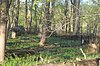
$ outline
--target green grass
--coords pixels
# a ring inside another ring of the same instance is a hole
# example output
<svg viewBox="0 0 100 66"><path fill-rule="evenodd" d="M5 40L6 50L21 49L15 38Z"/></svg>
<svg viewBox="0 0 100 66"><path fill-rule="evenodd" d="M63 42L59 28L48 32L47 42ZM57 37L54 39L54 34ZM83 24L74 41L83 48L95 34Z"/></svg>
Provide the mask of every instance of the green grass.
<svg viewBox="0 0 100 66"><path fill-rule="evenodd" d="M4 66L34 66L38 64L53 63L68 62L72 62L76 61L76 58L79 58L84 59L84 57L79 49L81 47L75 47L75 45L79 46L80 45L80 41L77 40L76 42L76 40L74 41L66 39L64 39L56 37L52 37L48 38L46 43L47 45L46 49L45 47L39 47L38 43L39 41L38 37L35 35L36 36L29 35L27 36L20 36L15 39L8 39L6 46L7 50L6 48L6 54L5 63L1 65ZM100 57L100 54L85 54L87 55L87 59L93 59L99 57ZM34 38L35 42L31 41L32 38L33 40ZM27 50L27 52L25 51L22 50ZM13 54L14 56L14 57L12 56ZM20 50L22 51L17 51ZM29 51L30 49L30 53ZM12 52L9 52L10 51Z"/></svg>
<svg viewBox="0 0 100 66"><path fill-rule="evenodd" d="M4 64L1 66L32 66L36 64L36 62L34 60L35 57L33 56L30 56L26 57L19 58L19 57L14 58L10 57L10 59L6 58L6 60Z"/></svg>
<svg viewBox="0 0 100 66"><path fill-rule="evenodd" d="M71 40L64 38L66 39L59 37L51 37L47 39L47 43L50 44L55 44L53 43L63 46L61 45L66 46L79 46L81 43L81 41L77 40L79 41L74 40L76 41L72 40Z"/></svg>

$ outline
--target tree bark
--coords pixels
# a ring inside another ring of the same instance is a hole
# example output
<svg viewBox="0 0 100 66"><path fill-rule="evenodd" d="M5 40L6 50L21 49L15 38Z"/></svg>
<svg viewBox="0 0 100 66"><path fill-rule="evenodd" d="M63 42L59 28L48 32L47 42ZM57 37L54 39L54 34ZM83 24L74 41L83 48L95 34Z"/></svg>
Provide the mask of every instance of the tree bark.
<svg viewBox="0 0 100 66"><path fill-rule="evenodd" d="M32 24L32 19L33 15L32 17L33 13L32 11L34 10L32 9L33 7L34 0L31 1L30 12L31 16L29 22L29 32L31 30Z"/></svg>
<svg viewBox="0 0 100 66"><path fill-rule="evenodd" d="M45 5L45 19L47 20L43 21L41 22L43 22L42 25L42 30L41 34L40 43L39 44L43 46L46 40L47 29L48 30L50 30L51 25L50 18L50 9L49 11L50 7L50 0L45 0L46 4Z"/></svg>
<svg viewBox="0 0 100 66"><path fill-rule="evenodd" d="M73 12L72 16L73 14L73 35L76 35L79 31L79 10L80 4L80 0L71 0L71 3L73 7L72 6L73 10L72 12Z"/></svg>
<svg viewBox="0 0 100 66"><path fill-rule="evenodd" d="M68 31L68 27L69 29L68 24L68 0L65 0L65 3L64 14L66 18L65 17L66 29L66 34Z"/></svg>
<svg viewBox="0 0 100 66"><path fill-rule="evenodd" d="M37 15L37 7L38 7L35 3L34 8L35 6L34 17L36 17L35 20L35 34L37 34L39 30L38 25L39 25L37 19L38 18ZM41 18L41 17L40 16L40 18Z"/></svg>
<svg viewBox="0 0 100 66"><path fill-rule="evenodd" d="M24 25L26 33L28 28L28 23L26 22L28 22L27 18L28 10L27 4L27 0L25 0L25 20Z"/></svg>
<svg viewBox="0 0 100 66"><path fill-rule="evenodd" d="M6 41L5 42L6 38L6 24L2 23L0 23L0 63L4 62L5 49L5 45Z"/></svg>
<svg viewBox="0 0 100 66"><path fill-rule="evenodd" d="M44 46L45 45L46 37L46 29L45 25L42 25L42 32L41 30L42 34L41 32L40 43L39 41L40 46Z"/></svg>
<svg viewBox="0 0 100 66"><path fill-rule="evenodd" d="M11 26L12 29L16 27L18 27L18 23L19 15L19 11L20 1L18 0L14 1L13 0L12 6L12 10L13 8L12 13L12 28ZM16 32L12 30L11 33L11 38L16 38ZM15 8L14 6L15 4ZM15 2L15 3L14 4L14 2Z"/></svg>
<svg viewBox="0 0 100 66"><path fill-rule="evenodd" d="M51 30L55 30L55 22L54 17L55 13L54 15L55 11L55 0L50 0L52 1L52 5L51 16L52 23L51 24L52 28L51 26Z"/></svg>
<svg viewBox="0 0 100 66"><path fill-rule="evenodd" d="M45 12L46 24L49 30L51 30L51 26L50 17L50 0L46 0Z"/></svg>
<svg viewBox="0 0 100 66"><path fill-rule="evenodd" d="M15 27L18 27L18 23L19 17L19 10L20 4L20 0L16 0L16 5L15 9L16 7L15 11L16 9L15 18Z"/></svg>
<svg viewBox="0 0 100 66"><path fill-rule="evenodd" d="M80 8L79 10L80 4L80 0L76 0L76 4L75 11L75 18L74 31L74 35L78 34L79 32L79 12Z"/></svg>
<svg viewBox="0 0 100 66"><path fill-rule="evenodd" d="M9 6L9 1L7 0L0 0L0 63L3 63L4 61L5 53L5 49L6 39L7 35L6 37L7 33L6 35L7 27L7 23L8 19L6 18L8 18L8 14L7 14L9 10L8 4Z"/></svg>

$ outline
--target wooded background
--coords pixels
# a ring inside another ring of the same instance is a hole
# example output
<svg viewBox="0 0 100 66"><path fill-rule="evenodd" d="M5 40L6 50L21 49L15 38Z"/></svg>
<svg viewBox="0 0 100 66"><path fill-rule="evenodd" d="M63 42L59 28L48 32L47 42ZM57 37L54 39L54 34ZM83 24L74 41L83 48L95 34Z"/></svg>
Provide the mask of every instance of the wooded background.
<svg viewBox="0 0 100 66"><path fill-rule="evenodd" d="M7 38L16 38L16 36L22 36L25 34L35 34L39 36L40 37L40 41L39 44L43 46L44 44L45 46L46 38L47 38L51 36L56 36L54 35L63 36L78 36L83 37L84 41L88 35L89 43L96 43L97 46L98 44L96 38L98 38L100 33L100 0L90 0L86 1L82 0L26 0L23 2L19 0L0 0L0 48L3 48L1 49L0 50L0 61L3 61L4 59L4 54L5 46ZM85 35L85 39L84 37Z"/></svg>

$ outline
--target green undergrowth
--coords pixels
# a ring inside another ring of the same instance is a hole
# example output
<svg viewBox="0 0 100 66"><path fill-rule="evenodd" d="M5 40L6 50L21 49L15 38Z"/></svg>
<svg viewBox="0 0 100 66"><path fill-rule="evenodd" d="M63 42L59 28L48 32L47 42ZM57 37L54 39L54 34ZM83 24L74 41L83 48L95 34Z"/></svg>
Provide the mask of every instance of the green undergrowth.
<svg viewBox="0 0 100 66"><path fill-rule="evenodd" d="M78 40L73 40L63 39L60 37L52 37L48 38L46 42L46 46L45 47L41 47L38 45L39 39L36 35L32 36L33 35L28 35L26 36L20 36L15 39L9 39L7 40L6 49L6 56L4 64L1 65L4 66L34 66L40 64L53 63L68 62L72 62L76 61L76 58L83 59L84 59L84 57L80 50L79 51L80 47L79 48L80 44L80 41ZM88 59L92 59L100 57L100 54L86 54L87 58Z"/></svg>

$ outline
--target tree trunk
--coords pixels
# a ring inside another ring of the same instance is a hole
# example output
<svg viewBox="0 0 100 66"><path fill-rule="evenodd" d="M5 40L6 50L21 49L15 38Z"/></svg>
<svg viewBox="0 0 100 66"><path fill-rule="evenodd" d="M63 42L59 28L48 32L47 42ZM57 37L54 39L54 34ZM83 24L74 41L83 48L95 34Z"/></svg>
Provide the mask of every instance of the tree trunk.
<svg viewBox="0 0 100 66"><path fill-rule="evenodd" d="M44 24L42 27L42 31L39 44L41 45L39 46L44 46L46 39L46 28Z"/></svg>
<svg viewBox="0 0 100 66"><path fill-rule="evenodd" d="M35 21L35 34L37 34L39 29L38 30L38 26L37 15L37 5L36 4L34 5L35 9L34 13ZM41 18L41 17L40 16L40 18Z"/></svg>
<svg viewBox="0 0 100 66"><path fill-rule="evenodd" d="M75 10L76 6L76 0L70 0L71 2L71 11L72 15L71 13L72 17L73 27L72 31L73 29L73 33L74 31L75 20L76 16L75 18L75 12L76 8Z"/></svg>
<svg viewBox="0 0 100 66"><path fill-rule="evenodd" d="M34 10L32 9L33 7L34 0L32 0L31 3L30 11L31 15L31 18L29 24L30 29L32 27L31 23L32 25L32 19L33 15L32 17L33 13L32 11Z"/></svg>
<svg viewBox="0 0 100 66"><path fill-rule="evenodd" d="M49 30L50 30L51 26L50 17L50 0L46 0L45 12L46 24Z"/></svg>
<svg viewBox="0 0 100 66"><path fill-rule="evenodd" d="M76 15L75 18L74 31L74 35L78 34L79 32L79 12L80 8L79 10L80 4L80 0L76 0L76 5L75 10L76 8L75 15Z"/></svg>
<svg viewBox="0 0 100 66"><path fill-rule="evenodd" d="M16 27L18 27L18 23L19 15L19 11L20 1L18 0L14 1L13 0L12 9L13 9L12 14L12 29ZM11 38L16 38L16 32L12 30L11 33ZM15 7L13 6L15 5ZM15 1L15 4L14 3Z"/></svg>
<svg viewBox="0 0 100 66"><path fill-rule="evenodd" d="M44 0L46 1L45 10L45 19L47 20L43 21L41 22L43 22L42 25L42 30L41 34L40 43L39 44L43 46L46 40L46 38L47 30L50 29L51 25L50 18L50 11L49 13L50 9L49 11L50 7L50 0Z"/></svg>
<svg viewBox="0 0 100 66"><path fill-rule="evenodd" d="M76 35L79 31L79 12L80 0L71 0L71 4L73 5L73 15L72 13L73 17L73 34Z"/></svg>
<svg viewBox="0 0 100 66"><path fill-rule="evenodd" d="M15 23L14 22L14 8L15 8L14 4L14 0L12 0L11 9L11 13L10 11L11 15L11 24L10 29L13 28ZM12 30L9 31L11 31L10 38L15 38L15 36L12 36L13 34Z"/></svg>
<svg viewBox="0 0 100 66"><path fill-rule="evenodd" d="M9 1L7 0L0 0L0 63L3 63L4 61L5 53L5 49L6 39L7 35L6 37L7 33L6 35L7 27L7 18L8 14L7 14L9 10L9 5L8 7ZM4 6L1 6L2 5Z"/></svg>
<svg viewBox="0 0 100 66"><path fill-rule="evenodd" d="M55 8L55 0L52 0L52 7L51 18L54 18L54 14Z"/></svg>
<svg viewBox="0 0 100 66"><path fill-rule="evenodd" d="M28 24L27 21L28 23L27 19L28 9L27 4L27 0L25 0L25 20L24 25L26 33L28 28Z"/></svg>
<svg viewBox="0 0 100 66"><path fill-rule="evenodd" d="M6 24L2 23L0 23L0 62L1 64L4 60L5 50L5 46L6 40L5 42L6 38Z"/></svg>
<svg viewBox="0 0 100 66"><path fill-rule="evenodd" d="M7 10L8 14L7 12L8 18L7 27L7 31L5 32L10 32L11 23L10 19L11 20L10 18L9 9L12 3L12 0L9 0L9 4L7 6ZM8 34L7 38L9 36Z"/></svg>
<svg viewBox="0 0 100 66"><path fill-rule="evenodd" d="M16 7L15 11L16 9L15 14L15 27L18 27L18 23L19 17L19 10L20 4L20 0L16 0L16 5L15 9Z"/></svg>
<svg viewBox="0 0 100 66"><path fill-rule="evenodd" d="M65 5L64 12L66 19L65 17L66 29L66 34L68 31L68 0L65 0Z"/></svg>
<svg viewBox="0 0 100 66"><path fill-rule="evenodd" d="M51 13L51 17L50 17L52 21L51 25L51 27L52 25L51 30L55 30L55 22L54 18L55 8L55 0L51 0L52 2L52 8Z"/></svg>

